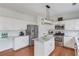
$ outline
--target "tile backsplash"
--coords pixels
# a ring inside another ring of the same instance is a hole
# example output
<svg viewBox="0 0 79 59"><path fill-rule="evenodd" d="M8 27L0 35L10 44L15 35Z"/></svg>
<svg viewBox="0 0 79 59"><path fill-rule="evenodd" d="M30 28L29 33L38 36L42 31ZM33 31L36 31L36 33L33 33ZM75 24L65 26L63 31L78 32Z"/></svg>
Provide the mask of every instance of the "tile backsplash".
<svg viewBox="0 0 79 59"><path fill-rule="evenodd" d="M65 31L65 36L74 36L72 37L76 36L79 36L79 31Z"/></svg>
<svg viewBox="0 0 79 59"><path fill-rule="evenodd" d="M21 30L2 30L4 31L0 31L0 38L2 38L2 34L8 33L7 34L7 36L10 37L15 36L19 36L19 34ZM25 33L23 29L22 31Z"/></svg>

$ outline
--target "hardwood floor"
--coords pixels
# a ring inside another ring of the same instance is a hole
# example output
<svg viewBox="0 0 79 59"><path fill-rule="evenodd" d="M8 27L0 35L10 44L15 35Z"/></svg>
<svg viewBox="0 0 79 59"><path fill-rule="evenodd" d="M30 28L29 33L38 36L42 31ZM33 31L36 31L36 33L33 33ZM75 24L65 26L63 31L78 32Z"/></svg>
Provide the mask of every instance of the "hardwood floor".
<svg viewBox="0 0 79 59"><path fill-rule="evenodd" d="M0 51L0 56L13 56L14 54L13 50L12 49L8 49L8 50L1 52Z"/></svg>
<svg viewBox="0 0 79 59"><path fill-rule="evenodd" d="M14 55L17 56L34 56L34 47L28 47L17 51L16 50Z"/></svg>
<svg viewBox="0 0 79 59"><path fill-rule="evenodd" d="M33 56L34 54L34 47L25 47L27 48L23 48L19 50L15 51L14 51L11 49L7 50L3 52L0 52L0 56Z"/></svg>
<svg viewBox="0 0 79 59"><path fill-rule="evenodd" d="M49 55L52 56L75 56L75 52L74 49L63 47L56 47L56 49Z"/></svg>
<svg viewBox="0 0 79 59"><path fill-rule="evenodd" d="M0 52L0 56L34 56L34 47L26 47L28 48L24 48L16 51L11 50L3 51L5 52ZM67 48L63 47L56 47L54 51L49 55L52 56L74 56L74 50L72 49Z"/></svg>

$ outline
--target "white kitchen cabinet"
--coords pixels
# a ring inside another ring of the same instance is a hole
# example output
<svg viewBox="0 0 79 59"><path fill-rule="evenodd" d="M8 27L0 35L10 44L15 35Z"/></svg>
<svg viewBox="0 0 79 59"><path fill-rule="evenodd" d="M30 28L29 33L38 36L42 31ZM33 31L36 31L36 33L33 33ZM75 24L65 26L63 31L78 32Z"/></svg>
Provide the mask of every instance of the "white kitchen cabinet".
<svg viewBox="0 0 79 59"><path fill-rule="evenodd" d="M64 37L64 47L73 48L74 48L74 43L75 45L74 38L72 37Z"/></svg>
<svg viewBox="0 0 79 59"><path fill-rule="evenodd" d="M54 47L55 42L54 44L54 38L52 38L47 41L43 41L45 42L34 40L34 55L37 56L47 56L54 50L55 46Z"/></svg>
<svg viewBox="0 0 79 59"><path fill-rule="evenodd" d="M10 37L6 38L0 38L0 52L7 50L12 48L12 38L8 38Z"/></svg>
<svg viewBox="0 0 79 59"><path fill-rule="evenodd" d="M65 24L65 30L79 30L79 19L72 19L70 20L62 21L63 24Z"/></svg>
<svg viewBox="0 0 79 59"><path fill-rule="evenodd" d="M14 39L13 48L15 50L25 47L29 45L29 36L19 36L21 37L17 37Z"/></svg>
<svg viewBox="0 0 79 59"><path fill-rule="evenodd" d="M69 20L70 21L66 21L64 22L65 26L65 30L75 30L74 23L73 21Z"/></svg>
<svg viewBox="0 0 79 59"><path fill-rule="evenodd" d="M79 30L79 20L76 20L75 22L74 20L74 24L75 30Z"/></svg>
<svg viewBox="0 0 79 59"><path fill-rule="evenodd" d="M55 45L54 45L56 43L53 41L54 39L53 38L47 42L45 43L45 46L44 49L45 49L45 55L49 55L54 49ZM53 40L52 39L53 39Z"/></svg>

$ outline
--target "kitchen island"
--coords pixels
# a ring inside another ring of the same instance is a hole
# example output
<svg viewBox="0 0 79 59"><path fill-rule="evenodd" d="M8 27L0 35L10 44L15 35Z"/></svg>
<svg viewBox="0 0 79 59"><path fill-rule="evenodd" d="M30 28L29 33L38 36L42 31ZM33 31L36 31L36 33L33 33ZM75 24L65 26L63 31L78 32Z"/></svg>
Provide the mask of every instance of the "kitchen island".
<svg viewBox="0 0 79 59"><path fill-rule="evenodd" d="M48 35L47 37L43 37L35 39L34 42L34 56L46 56L50 55L53 50L55 49L55 45L54 38L52 35Z"/></svg>

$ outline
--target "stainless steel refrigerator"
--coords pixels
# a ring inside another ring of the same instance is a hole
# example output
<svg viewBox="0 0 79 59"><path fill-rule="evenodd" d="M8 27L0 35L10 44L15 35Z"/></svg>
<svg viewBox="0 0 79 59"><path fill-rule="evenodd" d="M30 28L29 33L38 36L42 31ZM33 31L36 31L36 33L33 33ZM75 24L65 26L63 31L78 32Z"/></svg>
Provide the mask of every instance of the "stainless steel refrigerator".
<svg viewBox="0 0 79 59"><path fill-rule="evenodd" d="M27 31L26 32L28 36L29 34L29 43L30 47L32 45L34 45L34 40L32 39L37 38L38 38L38 25L27 25Z"/></svg>

